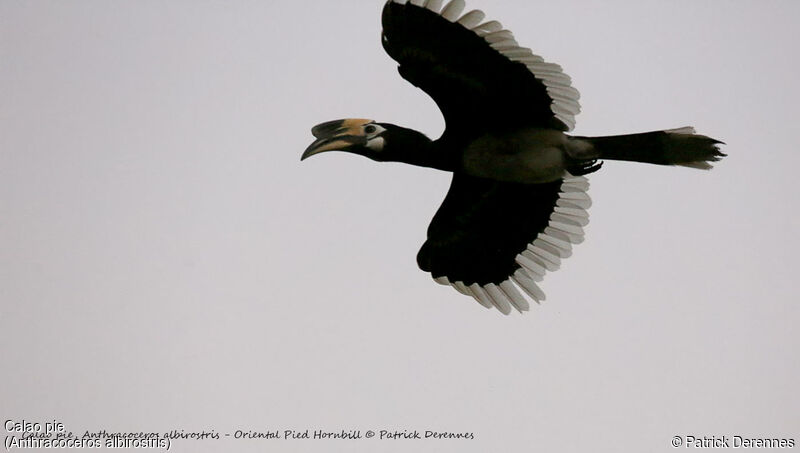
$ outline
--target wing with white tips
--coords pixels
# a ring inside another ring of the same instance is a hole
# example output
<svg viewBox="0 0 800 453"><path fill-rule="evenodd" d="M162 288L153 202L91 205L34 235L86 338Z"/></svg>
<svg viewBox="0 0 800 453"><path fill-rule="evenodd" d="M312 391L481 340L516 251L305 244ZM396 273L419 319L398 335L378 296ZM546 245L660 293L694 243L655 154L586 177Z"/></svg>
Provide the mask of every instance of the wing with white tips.
<svg viewBox="0 0 800 453"><path fill-rule="evenodd" d="M521 312L529 309L528 297L538 303L546 298L538 284L548 271L556 271L560 266L562 260L571 256L573 245L583 242L583 227L588 224L588 211L591 201L587 193L589 186L587 178L567 175L563 180L544 184L530 184L510 183L478 178L457 172L454 176L448 194L430 224L427 239L417 257L419 266L430 273L438 283L452 286L461 293L471 296L482 305L488 308L494 307L506 315L513 308Z"/></svg>
<svg viewBox="0 0 800 453"><path fill-rule="evenodd" d="M579 92L571 86L571 80L558 65L546 62L528 48L519 45L511 32L496 21L485 21L484 12L475 10L464 13L465 5L464 0L453 0L443 7L441 1L403 0L389 0L383 10L383 45L388 54L399 63L400 74L432 97L444 115L448 127L460 131L481 131L518 126L529 126L571 130L575 123L575 115L580 112Z"/></svg>

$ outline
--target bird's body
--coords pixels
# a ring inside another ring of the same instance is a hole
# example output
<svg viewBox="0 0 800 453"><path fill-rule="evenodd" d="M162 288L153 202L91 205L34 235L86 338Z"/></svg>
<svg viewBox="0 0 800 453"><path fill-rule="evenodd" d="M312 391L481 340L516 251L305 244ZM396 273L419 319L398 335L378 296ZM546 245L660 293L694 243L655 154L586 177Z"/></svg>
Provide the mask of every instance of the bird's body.
<svg viewBox="0 0 800 453"><path fill-rule="evenodd" d="M567 165L567 150L572 145L565 134L556 130L530 127L518 129L504 134L486 134L478 137L464 148L461 157L459 170L471 176L494 179L499 181L521 183L543 183L561 180Z"/></svg>
<svg viewBox="0 0 800 453"><path fill-rule="evenodd" d="M445 116L446 130L438 140L432 140L417 131L364 119L333 120L312 128L316 141L303 153L303 159L325 151L341 150L363 155L377 161L395 161L453 172L451 188L429 226L427 238L417 256L418 265L438 282L448 284L489 308L494 307L507 314L513 307L523 312L530 306L520 290L537 302L545 299L537 284L547 271L557 270L562 259L570 256L574 244L582 243L590 204L586 175L600 169L599 159L631 161L707 169L723 156L716 140L696 133L689 127L636 134L601 137L581 137L566 134L574 126L574 117L580 110L577 91L558 65L550 64L515 42L512 34L496 21L483 21L484 13L475 10L462 15L464 0L453 0L443 7L440 0L389 0L384 7L382 44L389 55L398 62L401 76L430 95Z"/></svg>

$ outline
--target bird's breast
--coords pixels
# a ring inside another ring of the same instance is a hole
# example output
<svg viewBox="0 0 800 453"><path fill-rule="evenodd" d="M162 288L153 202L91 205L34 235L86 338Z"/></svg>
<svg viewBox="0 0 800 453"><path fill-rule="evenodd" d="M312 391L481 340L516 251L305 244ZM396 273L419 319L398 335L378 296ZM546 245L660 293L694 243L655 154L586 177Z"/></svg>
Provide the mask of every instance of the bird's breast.
<svg viewBox="0 0 800 453"><path fill-rule="evenodd" d="M464 172L473 176L508 182L527 183L543 183L555 181L563 177L565 166L565 154L566 136L559 131L546 129L525 129L514 133L494 135L484 135L468 144L462 155L461 167Z"/></svg>

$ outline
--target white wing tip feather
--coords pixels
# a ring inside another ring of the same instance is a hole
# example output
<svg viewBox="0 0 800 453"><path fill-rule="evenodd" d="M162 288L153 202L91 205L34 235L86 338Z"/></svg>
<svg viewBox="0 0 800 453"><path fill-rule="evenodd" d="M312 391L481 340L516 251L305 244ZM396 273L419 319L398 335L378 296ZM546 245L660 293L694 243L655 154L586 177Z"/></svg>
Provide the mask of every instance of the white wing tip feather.
<svg viewBox="0 0 800 453"><path fill-rule="evenodd" d="M494 306L502 313L506 315L510 314L512 306L510 301L504 293L500 289L497 285L491 283L484 286L485 291L490 298Z"/></svg>
<svg viewBox="0 0 800 453"><path fill-rule="evenodd" d="M695 128L691 126L688 126L684 127L666 130L663 132L674 134L682 134L691 135L696 134Z"/></svg>
<svg viewBox="0 0 800 453"><path fill-rule="evenodd" d="M451 22L457 22L466 6L465 0L452 0L441 10L440 15Z"/></svg>
<svg viewBox="0 0 800 453"><path fill-rule="evenodd" d="M438 14L442 9L443 0L426 0L425 7L426 8Z"/></svg>
<svg viewBox="0 0 800 453"><path fill-rule="evenodd" d="M457 22L466 28L471 29L481 23L485 16L485 14L480 10L472 10L460 18Z"/></svg>

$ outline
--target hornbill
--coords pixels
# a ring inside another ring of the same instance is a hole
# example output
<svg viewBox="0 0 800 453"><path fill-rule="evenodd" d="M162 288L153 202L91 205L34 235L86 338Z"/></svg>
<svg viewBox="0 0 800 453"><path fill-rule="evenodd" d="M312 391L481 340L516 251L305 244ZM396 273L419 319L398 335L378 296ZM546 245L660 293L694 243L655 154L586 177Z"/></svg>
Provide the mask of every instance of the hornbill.
<svg viewBox="0 0 800 453"><path fill-rule="evenodd" d="M554 271L571 252L572 245L582 242L591 202L585 175L599 170L604 159L708 169L725 154L720 153L718 140L698 134L690 127L626 135L591 137L566 135L575 125L574 115L579 114L579 94L559 65L548 63L518 43L498 21L484 21L484 12L474 10L463 14L464 0L453 0L443 7L443 0L388 0L382 11L382 43L386 52L399 64L399 75L431 96L444 116L446 128L442 136L434 142L418 131L365 119L347 119L326 122L311 128L315 141L303 152L301 160L333 149L358 154L380 162L395 161L454 173L447 195L428 228L427 238L417 256L418 265L436 280L476 299L481 305L508 314L514 308L521 312L529 309L528 301L521 291L538 303L546 298L537 284L548 271Z"/></svg>

